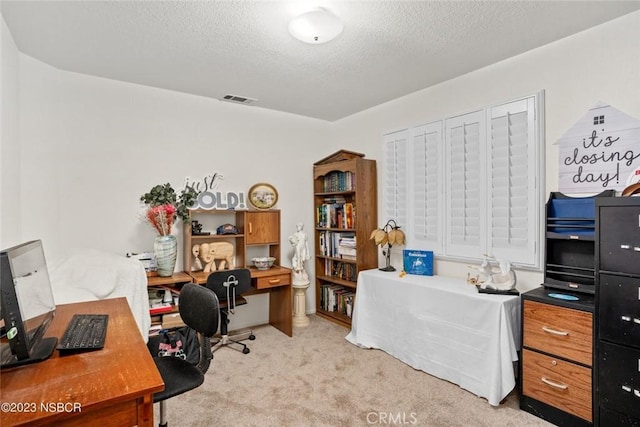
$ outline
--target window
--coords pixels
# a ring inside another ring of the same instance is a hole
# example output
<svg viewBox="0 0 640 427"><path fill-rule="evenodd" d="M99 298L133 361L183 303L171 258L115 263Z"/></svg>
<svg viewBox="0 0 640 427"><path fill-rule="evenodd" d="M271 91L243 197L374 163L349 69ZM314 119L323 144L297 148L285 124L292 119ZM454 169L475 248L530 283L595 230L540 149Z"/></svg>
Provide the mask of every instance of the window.
<svg viewBox="0 0 640 427"><path fill-rule="evenodd" d="M407 162L408 130L403 130L384 136L385 173L385 185L383 189L387 218L382 222L385 223L389 219L394 219L398 225L407 224L407 214L409 207L407 201Z"/></svg>
<svg viewBox="0 0 640 427"><path fill-rule="evenodd" d="M541 192L543 172L542 163L544 144L542 140L542 93L390 134L383 136L386 167L384 200L387 216L395 218L407 234L407 246L416 249L432 250L438 256L450 259L477 260L487 253L521 267L539 268L541 264L540 246L542 210L544 203Z"/></svg>

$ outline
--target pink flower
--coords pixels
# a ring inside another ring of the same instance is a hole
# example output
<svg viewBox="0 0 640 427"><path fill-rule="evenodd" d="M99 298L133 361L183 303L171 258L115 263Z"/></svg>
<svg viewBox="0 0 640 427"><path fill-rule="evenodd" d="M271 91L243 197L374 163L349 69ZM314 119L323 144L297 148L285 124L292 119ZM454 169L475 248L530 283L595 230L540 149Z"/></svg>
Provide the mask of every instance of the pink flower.
<svg viewBox="0 0 640 427"><path fill-rule="evenodd" d="M161 235L167 235L171 233L171 229L175 218L176 210L175 205L167 204L157 206L148 208L146 215L148 221L156 230Z"/></svg>

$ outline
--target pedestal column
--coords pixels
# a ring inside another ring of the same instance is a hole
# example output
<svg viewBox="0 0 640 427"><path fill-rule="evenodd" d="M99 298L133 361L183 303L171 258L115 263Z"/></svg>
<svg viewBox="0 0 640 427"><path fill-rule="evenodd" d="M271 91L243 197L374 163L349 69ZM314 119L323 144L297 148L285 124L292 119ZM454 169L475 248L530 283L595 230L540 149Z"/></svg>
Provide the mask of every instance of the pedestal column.
<svg viewBox="0 0 640 427"><path fill-rule="evenodd" d="M305 283L295 283L295 280L292 286L294 293L294 310L292 322L293 326L305 327L309 325L310 321L306 314L306 291L309 286L309 281Z"/></svg>

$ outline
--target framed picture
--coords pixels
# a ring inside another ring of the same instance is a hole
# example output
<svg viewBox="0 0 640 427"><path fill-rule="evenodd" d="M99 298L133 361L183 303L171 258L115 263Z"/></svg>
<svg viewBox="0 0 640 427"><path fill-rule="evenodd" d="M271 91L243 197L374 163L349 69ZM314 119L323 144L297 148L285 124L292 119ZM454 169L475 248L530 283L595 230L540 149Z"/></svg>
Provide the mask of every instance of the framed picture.
<svg viewBox="0 0 640 427"><path fill-rule="evenodd" d="M249 201L251 205L258 209L270 209L277 203L278 199L278 194L276 189L272 185L265 183L259 183L252 186L249 191Z"/></svg>

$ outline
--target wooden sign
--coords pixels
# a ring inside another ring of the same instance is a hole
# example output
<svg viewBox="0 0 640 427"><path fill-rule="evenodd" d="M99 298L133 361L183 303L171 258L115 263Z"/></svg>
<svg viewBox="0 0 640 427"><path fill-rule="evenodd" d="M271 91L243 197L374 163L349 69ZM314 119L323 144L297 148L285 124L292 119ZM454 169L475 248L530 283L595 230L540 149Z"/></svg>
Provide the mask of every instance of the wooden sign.
<svg viewBox="0 0 640 427"><path fill-rule="evenodd" d="M555 143L559 148L559 191L565 193L595 193L610 189L621 191L629 185L640 181L640 121L604 103L599 103L591 109Z"/></svg>

